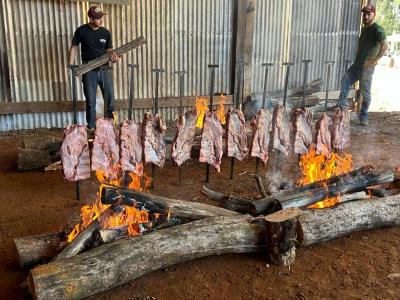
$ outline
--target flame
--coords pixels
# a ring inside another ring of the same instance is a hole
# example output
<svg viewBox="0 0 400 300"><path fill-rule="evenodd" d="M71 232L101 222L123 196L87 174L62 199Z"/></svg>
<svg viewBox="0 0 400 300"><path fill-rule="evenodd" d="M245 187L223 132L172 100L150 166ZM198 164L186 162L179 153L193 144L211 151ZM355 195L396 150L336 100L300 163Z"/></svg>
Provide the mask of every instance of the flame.
<svg viewBox="0 0 400 300"><path fill-rule="evenodd" d="M197 120L196 124L196 128L202 128L203 126L204 117L205 113L209 110L207 103L208 102L207 99L198 97L196 97L196 105L195 105L197 112L198 117Z"/></svg>
<svg viewBox="0 0 400 300"><path fill-rule="evenodd" d="M309 153L302 155L299 162L300 167L302 171L302 178L298 181L297 185L300 186L315 182L316 181L320 181L349 172L352 168L352 155L345 153L340 153L332 152L325 155L323 154L316 154L316 150L314 146L311 146ZM336 203L340 202L340 194L339 196L327 199L310 206L309 208L322 208L334 206ZM323 185L327 188L326 184Z"/></svg>
<svg viewBox="0 0 400 300"><path fill-rule="evenodd" d="M204 98L198 97L196 97L196 105L195 105L197 112L198 116L196 124L196 128L202 128L203 126L205 112L209 111L208 103L208 100ZM220 120L221 124L225 124L226 123L225 110L225 105L227 98L227 97L222 94L221 95L221 100L219 104L218 109L215 111L218 119Z"/></svg>
<svg viewBox="0 0 400 300"><path fill-rule="evenodd" d="M112 212L105 214L102 213L111 205L103 205L101 202L101 194L102 188L108 185L118 186L122 186L124 181L122 175L115 179L108 180L105 172L101 170L96 170L96 176L100 184L95 203L92 205L84 205L81 209L81 223L75 225L73 229L67 238L68 243L74 240L78 234L91 224L94 220L98 219L102 228L112 228L122 226L127 226L128 235L137 235L141 233L139 226L139 224L149 222L150 217L147 211L137 209L133 207L125 206L121 212ZM151 177L145 174L143 176L139 176L135 173L129 172L127 174L129 179L128 188L140 191L148 191L151 184ZM117 165L112 167L116 169L121 167ZM156 219L159 214L155 214ZM122 171L117 173L122 174Z"/></svg>

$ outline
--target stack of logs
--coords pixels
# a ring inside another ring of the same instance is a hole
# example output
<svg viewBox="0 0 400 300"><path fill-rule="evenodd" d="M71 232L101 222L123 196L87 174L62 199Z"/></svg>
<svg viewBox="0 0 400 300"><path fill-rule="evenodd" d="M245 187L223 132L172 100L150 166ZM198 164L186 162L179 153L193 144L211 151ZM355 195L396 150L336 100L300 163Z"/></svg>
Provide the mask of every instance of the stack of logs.
<svg viewBox="0 0 400 300"><path fill-rule="evenodd" d="M144 235L116 240L87 250L86 245L93 237L94 228L98 228L98 222L94 222L77 236L71 243L64 247L64 238L61 233L14 239L19 253L21 267L27 268L51 260L48 264L36 266L29 271L28 286L35 299L80 299L129 282L147 273L176 264L211 255L265 251L271 262L286 266L295 262L295 248L313 245L364 229L400 225L400 195L395 195L379 199L346 202L329 209L313 210L302 209L329 196L364 191L367 187L395 181L394 173L389 171L376 171L368 166L325 181L311 184L272 196L265 193L258 179L261 196L256 199L239 198L215 192L203 187L202 194L221 203L223 207L217 207L201 203L172 199L127 189L112 187L103 188L101 197L103 204L121 205L145 205L149 208L169 210L170 214L182 220L183 224L160 230Z"/></svg>

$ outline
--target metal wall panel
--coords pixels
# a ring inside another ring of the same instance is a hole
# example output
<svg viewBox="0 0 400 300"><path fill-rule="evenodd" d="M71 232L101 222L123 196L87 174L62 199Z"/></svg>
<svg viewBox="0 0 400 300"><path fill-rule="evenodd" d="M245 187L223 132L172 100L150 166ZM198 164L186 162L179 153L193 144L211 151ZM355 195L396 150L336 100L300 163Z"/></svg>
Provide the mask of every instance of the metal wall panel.
<svg viewBox="0 0 400 300"><path fill-rule="evenodd" d="M257 2L256 22L254 35L253 62L254 66L253 73L252 89L254 93L262 93L263 70L260 63L272 61L275 65L269 78L268 91L283 90L285 69L281 64L285 61L294 62L289 79L289 86L292 87L303 84L303 65L301 61L305 59L312 59L308 75L309 80L322 78L325 84L325 77L326 69L323 61L332 60L336 62L333 68L330 84L331 89L339 89L344 70L344 60L349 59L354 59L358 38L360 22L360 0L309 0L305 1L297 0L268 0Z"/></svg>
<svg viewBox="0 0 400 300"><path fill-rule="evenodd" d="M104 25L112 32L114 48L142 35L147 39L147 45L131 52L123 58L121 63L114 65L115 98L120 99L128 99L128 63L139 63L139 69L136 79L135 97L150 98L154 96L154 77L151 70L155 68L164 68L165 72L160 79L159 97L178 95L177 78L173 71L186 70L184 95L203 95L209 93L209 83L208 64L219 64L216 87L217 91L229 92L232 33L232 0L172 0L168 1L158 0L132 0L131 5L101 4L101 8L109 14L104 19ZM3 9L5 36L1 39L6 41L11 82L11 91L12 101L47 101L70 100L68 78L66 73L67 51L75 29L80 25L87 22L86 13L89 7L88 1L28 0L2 0ZM69 113L14 114L14 129L42 127L63 127L71 118ZM79 99L85 99L79 89ZM83 114L79 118L79 122L84 122ZM165 117L175 117L167 112Z"/></svg>

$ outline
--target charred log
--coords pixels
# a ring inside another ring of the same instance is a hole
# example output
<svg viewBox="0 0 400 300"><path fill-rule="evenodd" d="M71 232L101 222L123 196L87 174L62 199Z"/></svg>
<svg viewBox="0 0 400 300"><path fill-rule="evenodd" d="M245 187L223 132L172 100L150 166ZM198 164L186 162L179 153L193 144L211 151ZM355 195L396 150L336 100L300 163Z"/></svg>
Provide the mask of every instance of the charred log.
<svg viewBox="0 0 400 300"><path fill-rule="evenodd" d="M57 261L31 270L28 281L30 290L35 299L80 299L123 284L153 271L172 265L211 255L218 255L228 253L243 253L260 251L265 249L265 225L258 223L252 223L252 219L247 216L232 216L230 217L217 217L201 220L159 231L155 233L132 238L126 238L107 244L102 245L90 251L63 261Z"/></svg>
<svg viewBox="0 0 400 300"><path fill-rule="evenodd" d="M133 205L138 208L143 207L149 208L153 212L163 212L169 209L172 215L181 218L189 220L195 220L212 216L223 216L236 215L236 212L221 208L201 203L168 198L160 196L132 190L112 187L105 187L102 191L101 199L103 204L112 204L117 202L128 205Z"/></svg>

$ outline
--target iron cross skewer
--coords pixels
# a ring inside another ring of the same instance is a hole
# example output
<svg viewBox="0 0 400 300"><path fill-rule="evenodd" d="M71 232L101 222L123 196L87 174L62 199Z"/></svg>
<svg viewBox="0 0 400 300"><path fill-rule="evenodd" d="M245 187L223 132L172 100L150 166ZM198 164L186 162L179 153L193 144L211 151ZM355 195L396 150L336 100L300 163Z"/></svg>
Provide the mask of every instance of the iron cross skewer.
<svg viewBox="0 0 400 300"><path fill-rule="evenodd" d="M77 67L77 65L70 65L69 67L71 71L70 73L70 77L72 89L73 112L73 123L77 125L77 94L76 75L75 70ZM78 179L75 183L76 199L80 201L80 183Z"/></svg>
<svg viewBox="0 0 400 300"><path fill-rule="evenodd" d="M184 84L184 74L187 72L185 71L175 71L175 74L178 75L179 81L179 117L183 117L183 102ZM182 184L182 168L183 166L179 167L178 168L178 185L181 186Z"/></svg>
<svg viewBox="0 0 400 300"><path fill-rule="evenodd" d="M273 63L262 63L261 65L262 67L266 67L265 70L264 74L263 93L262 104L261 109L265 109L266 104L267 88L267 82L269 70L270 69L268 68L273 66ZM256 175L259 175L259 165L260 159L258 156L256 159L256 167L255 171ZM271 105L271 100L269 100L268 105L268 109Z"/></svg>
<svg viewBox="0 0 400 300"><path fill-rule="evenodd" d="M289 81L290 67L295 64L291 62L286 62L282 64L285 66L286 66L286 73L284 87L283 106L285 108L286 108L287 98L288 83ZM276 170L280 171L281 169L281 152L278 152L278 154L276 164Z"/></svg>
<svg viewBox="0 0 400 300"><path fill-rule="evenodd" d="M155 95L153 105L153 113L154 115L158 114L158 96L159 78L160 74L164 72L164 69L160 69L155 68L157 69L152 69L152 72L155 73L156 78L155 79ZM151 183L151 187L152 191L154 189L155 173L155 166L152 162L151 175L152 179Z"/></svg>
<svg viewBox="0 0 400 300"><path fill-rule="evenodd" d="M215 69L219 67L219 65L215 64L209 64L208 67L210 71L210 98L209 111L212 112L213 100L214 89L215 73ZM208 183L209 183L210 171L209 165L207 162L206 167L206 175L205 182ZM206 116L204 116L203 125L204 128L204 123Z"/></svg>
<svg viewBox="0 0 400 300"><path fill-rule="evenodd" d="M243 102L244 78L244 63L242 62L237 62L238 78L237 76L238 80L237 90L235 94L234 101L235 108L238 109L240 108L240 103ZM233 180L234 170L234 161L235 163L234 157L231 157L230 170L230 180ZM228 124L225 125L228 126Z"/></svg>

